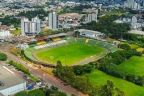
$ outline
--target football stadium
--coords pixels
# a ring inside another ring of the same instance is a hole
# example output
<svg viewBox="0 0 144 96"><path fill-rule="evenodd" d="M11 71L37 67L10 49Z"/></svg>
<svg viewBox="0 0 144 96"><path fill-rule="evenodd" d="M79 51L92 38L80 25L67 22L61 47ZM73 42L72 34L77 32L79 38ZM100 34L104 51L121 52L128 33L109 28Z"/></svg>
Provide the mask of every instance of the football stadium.
<svg viewBox="0 0 144 96"><path fill-rule="evenodd" d="M115 51L118 49L113 45L109 43L103 41L93 40L95 39L80 38L76 38L70 37L62 40L54 41L49 43L41 44L43 45L38 45L28 48L25 50L24 51L25 56L31 60L32 61L36 61L43 64L54 65L54 67L57 63L57 61L61 61L62 65L71 66L73 65L86 64L102 57L106 55L108 52Z"/></svg>

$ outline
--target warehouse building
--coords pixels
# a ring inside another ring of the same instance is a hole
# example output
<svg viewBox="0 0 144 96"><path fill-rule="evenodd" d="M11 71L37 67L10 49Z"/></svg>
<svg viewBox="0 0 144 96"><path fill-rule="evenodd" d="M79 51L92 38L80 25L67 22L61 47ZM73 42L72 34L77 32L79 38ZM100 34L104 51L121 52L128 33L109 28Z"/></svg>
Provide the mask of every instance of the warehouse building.
<svg viewBox="0 0 144 96"><path fill-rule="evenodd" d="M26 81L24 80L20 77L7 66L3 64L0 64L0 93L1 95L0 96L2 96L2 94L5 96L13 95L14 94L18 92L22 91L26 89Z"/></svg>

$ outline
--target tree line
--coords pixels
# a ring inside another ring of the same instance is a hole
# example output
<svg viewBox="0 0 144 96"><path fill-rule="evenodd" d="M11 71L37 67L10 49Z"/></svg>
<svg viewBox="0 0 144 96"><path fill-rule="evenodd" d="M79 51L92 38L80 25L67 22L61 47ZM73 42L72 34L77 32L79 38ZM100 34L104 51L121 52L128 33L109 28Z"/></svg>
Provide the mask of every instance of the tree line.
<svg viewBox="0 0 144 96"><path fill-rule="evenodd" d="M114 86L113 82L108 80L106 84L101 86L94 86L92 85L87 77L82 75L83 74L90 73L94 68L94 66L90 64L89 64L82 66L70 67L66 66L62 66L61 62L59 60L57 63L56 69L54 71L55 76L59 77L62 80L73 87L83 92L84 93L89 95L90 96L125 96L124 92Z"/></svg>
<svg viewBox="0 0 144 96"><path fill-rule="evenodd" d="M109 53L108 55L101 59L96 62L95 61L96 68L106 73L116 77L121 78L134 83L138 85L143 86L144 84L144 78L143 76L139 76L131 74L129 74L125 73L120 70L118 70L118 66L116 65L118 65L129 59L133 56L140 56L143 54L141 53L136 51L136 49L131 49L129 45L125 44L119 45L119 47L124 49L120 50L119 50L113 53Z"/></svg>
<svg viewBox="0 0 144 96"><path fill-rule="evenodd" d="M14 17L16 16L5 16L4 18L0 18L0 23L1 21L3 25L8 25L6 26L15 25L13 26L18 27L20 23L20 19L16 18Z"/></svg>
<svg viewBox="0 0 144 96"><path fill-rule="evenodd" d="M30 19L31 19L37 16L41 19L43 20L45 16L46 17L47 17L49 13L50 12L45 11L44 9L40 8L40 9L32 11L22 12L17 15L19 17L24 16Z"/></svg>
<svg viewBox="0 0 144 96"><path fill-rule="evenodd" d="M45 11L45 10L40 8L40 9L32 11L22 12L15 16L11 15L13 16L5 16L4 18L0 18L0 23L1 21L3 25L9 25L7 26L14 25L16 27L18 27L20 25L20 21L21 22L19 17L23 17L24 16L30 19L31 19L37 16L41 19L44 20L44 17L48 16L49 12Z"/></svg>

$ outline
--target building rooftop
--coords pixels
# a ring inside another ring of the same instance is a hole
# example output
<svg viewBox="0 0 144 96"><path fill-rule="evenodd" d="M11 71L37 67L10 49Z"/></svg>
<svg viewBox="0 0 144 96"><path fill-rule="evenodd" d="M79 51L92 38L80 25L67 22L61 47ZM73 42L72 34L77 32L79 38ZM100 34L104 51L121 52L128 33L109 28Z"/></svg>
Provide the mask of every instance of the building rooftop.
<svg viewBox="0 0 144 96"><path fill-rule="evenodd" d="M85 29L79 29L78 31L83 33L87 33L100 34L104 34L98 31L89 30Z"/></svg>
<svg viewBox="0 0 144 96"><path fill-rule="evenodd" d="M132 30L128 32L132 34L143 35L144 37L144 31L136 30Z"/></svg>
<svg viewBox="0 0 144 96"><path fill-rule="evenodd" d="M66 36L68 34L64 33L57 33L59 34L49 35L48 38L53 38L57 37Z"/></svg>
<svg viewBox="0 0 144 96"><path fill-rule="evenodd" d="M22 83L26 81L24 80L17 75L15 75L17 74L10 69L12 68L8 68L10 67L3 64L0 64L0 81L2 84L2 86L0 86L0 90L1 90L14 86Z"/></svg>

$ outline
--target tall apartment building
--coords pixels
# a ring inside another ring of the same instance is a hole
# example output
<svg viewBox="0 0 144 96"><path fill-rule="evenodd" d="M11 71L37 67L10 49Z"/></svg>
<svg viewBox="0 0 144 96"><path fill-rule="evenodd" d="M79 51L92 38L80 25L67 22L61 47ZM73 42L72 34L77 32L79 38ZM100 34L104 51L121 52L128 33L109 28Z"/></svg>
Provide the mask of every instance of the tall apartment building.
<svg viewBox="0 0 144 96"><path fill-rule="evenodd" d="M58 17L56 13L57 12L52 12L50 13L49 14L49 20L48 25L49 23L49 29L56 30L58 27Z"/></svg>
<svg viewBox="0 0 144 96"><path fill-rule="evenodd" d="M125 7L137 10L139 10L141 7L140 3L135 0L127 0L124 4Z"/></svg>
<svg viewBox="0 0 144 96"><path fill-rule="evenodd" d="M93 22L91 21L96 21L97 23L98 10L95 10L95 12L88 13L85 19L86 23Z"/></svg>
<svg viewBox="0 0 144 96"><path fill-rule="evenodd" d="M37 17L33 18L32 18L31 22L28 18L22 18L21 21L21 25L22 35L34 35L38 34L41 30L41 20Z"/></svg>

